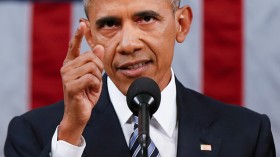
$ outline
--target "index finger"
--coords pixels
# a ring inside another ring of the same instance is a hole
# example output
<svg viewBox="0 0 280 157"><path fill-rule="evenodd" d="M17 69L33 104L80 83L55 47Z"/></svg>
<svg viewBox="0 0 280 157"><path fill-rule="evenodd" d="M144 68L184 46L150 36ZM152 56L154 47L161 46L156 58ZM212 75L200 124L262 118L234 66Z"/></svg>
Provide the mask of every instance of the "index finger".
<svg viewBox="0 0 280 157"><path fill-rule="evenodd" d="M65 60L66 62L74 59L80 55L81 43L85 32L85 28L86 26L84 22L80 22L79 25L78 29L76 30L75 34L72 38L69 44L68 50Z"/></svg>

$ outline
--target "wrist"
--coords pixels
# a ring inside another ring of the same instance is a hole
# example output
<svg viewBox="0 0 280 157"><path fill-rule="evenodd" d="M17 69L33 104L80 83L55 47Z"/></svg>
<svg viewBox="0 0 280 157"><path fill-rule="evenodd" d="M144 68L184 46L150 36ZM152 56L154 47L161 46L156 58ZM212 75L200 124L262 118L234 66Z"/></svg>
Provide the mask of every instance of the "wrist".
<svg viewBox="0 0 280 157"><path fill-rule="evenodd" d="M58 140L62 140L76 146L79 146L81 143L81 139L83 131L85 127L85 124L81 124L70 122L72 121L64 120L67 118L63 118L63 119L60 124L58 130Z"/></svg>

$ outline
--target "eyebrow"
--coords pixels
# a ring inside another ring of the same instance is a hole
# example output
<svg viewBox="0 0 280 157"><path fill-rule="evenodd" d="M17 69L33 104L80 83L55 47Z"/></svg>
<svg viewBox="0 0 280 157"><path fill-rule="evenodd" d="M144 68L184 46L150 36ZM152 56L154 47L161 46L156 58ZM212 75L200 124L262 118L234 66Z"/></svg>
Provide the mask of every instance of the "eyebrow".
<svg viewBox="0 0 280 157"><path fill-rule="evenodd" d="M107 23L110 22L119 22L119 23L121 22L121 18L114 16L106 16L104 17L99 18L101 19L96 20L95 25L96 23L97 27L101 27ZM156 17L160 19L163 17L158 13L154 11L150 10L145 10L143 11L137 12L134 14L133 15L134 19L136 17L142 17L149 16Z"/></svg>
<svg viewBox="0 0 280 157"><path fill-rule="evenodd" d="M160 18L162 17L160 14L152 10L146 10L138 12L133 15L135 17L141 17L150 16Z"/></svg>

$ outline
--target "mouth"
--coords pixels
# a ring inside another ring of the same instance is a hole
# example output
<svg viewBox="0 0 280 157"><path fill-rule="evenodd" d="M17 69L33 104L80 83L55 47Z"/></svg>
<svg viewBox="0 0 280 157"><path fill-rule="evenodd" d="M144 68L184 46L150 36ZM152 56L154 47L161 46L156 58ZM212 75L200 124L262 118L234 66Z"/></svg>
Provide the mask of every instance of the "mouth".
<svg viewBox="0 0 280 157"><path fill-rule="evenodd" d="M143 66L147 65L145 64L150 64L148 63L152 61L143 61L145 62L133 63L128 63L121 66L120 67L119 69L124 70L132 70L140 68Z"/></svg>
<svg viewBox="0 0 280 157"><path fill-rule="evenodd" d="M141 61L131 62L125 63L119 66L118 69L121 73L129 77L137 77L142 75L140 74L143 74L147 69L148 71L148 66L153 62L150 60L139 60Z"/></svg>

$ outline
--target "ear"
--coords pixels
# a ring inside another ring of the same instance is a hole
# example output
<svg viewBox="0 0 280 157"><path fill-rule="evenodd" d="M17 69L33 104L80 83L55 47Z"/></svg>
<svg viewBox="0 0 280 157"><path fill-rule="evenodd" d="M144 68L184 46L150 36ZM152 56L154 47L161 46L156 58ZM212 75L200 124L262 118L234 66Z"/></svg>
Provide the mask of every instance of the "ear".
<svg viewBox="0 0 280 157"><path fill-rule="evenodd" d="M180 8L175 12L175 19L177 23L177 27L176 40L177 42L182 43L185 39L189 32L192 21L192 11L190 7L189 6L185 6Z"/></svg>
<svg viewBox="0 0 280 157"><path fill-rule="evenodd" d="M85 37L87 42L91 49L93 49L95 45L94 46L94 41L92 35L90 26L90 22L86 19L84 18L82 18L78 21L80 22L84 22L85 23L87 27L86 26Z"/></svg>

